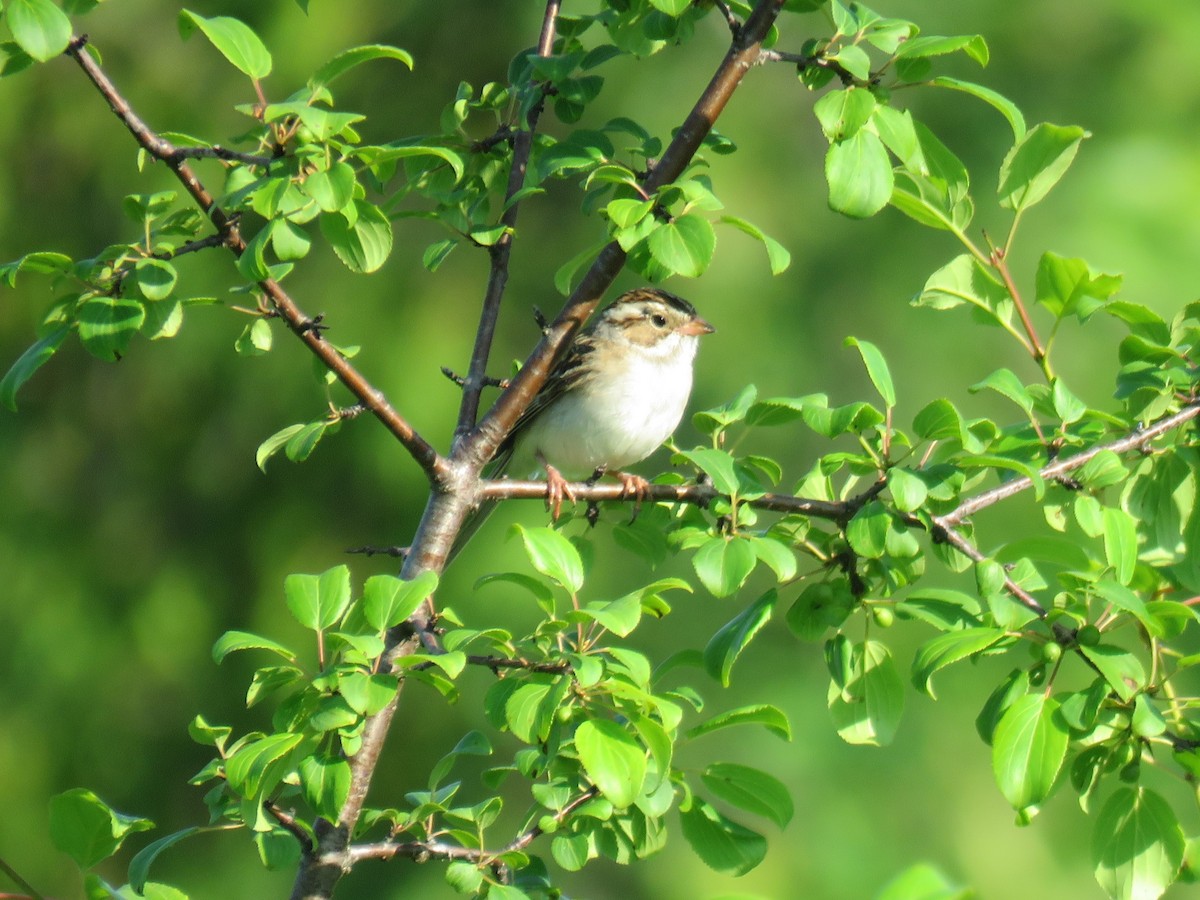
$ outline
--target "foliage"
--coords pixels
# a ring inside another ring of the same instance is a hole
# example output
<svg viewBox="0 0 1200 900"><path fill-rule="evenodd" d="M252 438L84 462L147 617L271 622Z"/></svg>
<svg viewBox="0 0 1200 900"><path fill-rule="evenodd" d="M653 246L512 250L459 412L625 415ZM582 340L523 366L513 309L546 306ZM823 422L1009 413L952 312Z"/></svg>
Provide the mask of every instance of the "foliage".
<svg viewBox="0 0 1200 900"><path fill-rule="evenodd" d="M33 344L0 381L0 401L15 410L17 391L72 335L104 361L138 351L134 338L173 339L193 305L221 303L249 320L235 352L271 353L278 319L318 355L330 412L267 437L257 455L303 461L348 418L370 409L444 489L444 460L352 368L358 348L333 346L283 289L321 238L352 273L375 273L393 251L393 221L422 217L443 231L420 255L432 273L458 248L480 248L501 273L517 231L515 209L561 182L577 186L607 240L560 265L553 281L579 310L613 258L650 281L704 275L724 223L760 242L775 275L790 263L785 246L739 214L724 214L707 162L737 148L716 130L699 135L702 151L685 155L690 118L671 140L632 119L591 116L608 65L660 53L687 54L695 29L730 19L734 49L795 68L829 146L824 169L832 209L865 218L889 206L956 241L958 254L929 276L913 305L972 314L972 327L1001 329L1039 373L1032 382L1003 367L972 386L982 409L961 410L949 397L922 398L912 422L898 422L900 395L884 354L872 341L848 337L877 396L834 405L827 394L760 398L753 386L693 419L706 444L679 448L634 522L612 526L623 551L653 564L682 554L706 594L735 607L705 645L642 653L626 641L645 622L696 601L691 581L665 576L612 596L592 588L600 560L589 537L550 527L515 527L522 560L475 585L510 608L537 607L532 625L475 621L434 600L441 564L406 563L403 577L372 575L359 588L346 565L287 578L283 599L311 646L240 630L225 633L212 649L217 664L235 652L265 655L245 694L248 708L270 708L259 729L240 735L197 716L189 734L215 754L193 782L205 786L210 822L162 837L134 856L125 888L87 874L88 896L183 895L148 879L156 857L197 833L229 829L249 833L265 866L299 870L298 891L317 867L376 859L442 860L448 884L460 893L503 898L554 896L556 870L577 871L599 856L629 864L663 848L671 822L706 865L742 875L766 857L762 820L784 829L795 812L786 787L767 770L714 758L697 772L678 763L678 752L727 727L791 740L788 718L772 703L709 709L772 618L824 652L833 727L847 744L888 746L902 726L908 688L929 695L965 661L1002 657L1009 671L982 704L975 728L991 748L996 787L1024 825L1068 782L1091 818L1097 882L1113 897L1150 897L1192 874L1176 797L1152 788L1151 766L1194 779L1200 771L1200 740L1183 676L1200 658L1186 651L1196 613L1197 456L1190 423L1200 413L1192 355L1200 334L1200 305L1188 304L1171 320L1119 296L1121 278L1047 250L1030 273L1009 268L1025 216L1064 176L1089 133L1077 126L1027 125L1019 107L992 89L936 71L954 53L986 66L989 46L980 35L923 35L916 24L836 1L744 4L613 0L593 13L562 15L548 5L553 45L515 55L505 83L462 84L442 112L438 132L365 143L362 115L337 107L331 85L364 62L414 63L404 49L374 44L343 51L282 100L267 99L272 53L241 20L180 12L179 33L205 37L255 91L238 149L183 134L157 135L120 111L119 95L53 0L9 0L6 76L67 51L136 136L141 161L163 160L186 191L129 196L124 207L136 234L84 260L38 250L0 268L0 283L48 276L57 291ZM374 758L404 689L480 706L492 731L468 731L431 769L421 789L363 806ZM1004 240L976 239L974 184L964 162L899 100L924 87L947 88L994 107L1013 134L994 184ZM52 838L85 872L151 823L117 813L88 791L71 791L52 801ZM1065 325L1120 327L1111 408L1092 407L1056 370L1054 351ZM189 294L175 261L222 245L237 255L237 292L254 298L248 306ZM801 473L748 449L766 428L812 432L827 448ZM983 511L1033 498L1041 521L1018 539L992 537ZM918 866L887 887L884 897L959 895L938 875ZM195 158L219 159L225 183L212 195L188 167ZM922 640L906 676L891 635L907 628ZM982 414L989 393L1010 405L1005 419ZM496 675L482 693L463 674L475 667ZM461 774L476 757L491 764L476 779ZM495 409L521 402L517 378ZM792 32L823 35L783 52ZM338 381L356 400L352 407L334 403ZM546 107L557 123L537 128Z"/></svg>

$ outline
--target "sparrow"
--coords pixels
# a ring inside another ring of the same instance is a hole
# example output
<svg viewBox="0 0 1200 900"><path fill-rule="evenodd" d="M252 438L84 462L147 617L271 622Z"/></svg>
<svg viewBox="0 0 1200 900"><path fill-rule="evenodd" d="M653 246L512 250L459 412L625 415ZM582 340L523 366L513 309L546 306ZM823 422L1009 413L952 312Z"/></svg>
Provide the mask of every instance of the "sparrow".
<svg viewBox="0 0 1200 900"><path fill-rule="evenodd" d="M611 474L621 481L624 495L643 497L649 482L621 470L646 458L674 432L682 417L690 395L699 338L716 330L685 300L662 289L638 288L627 292L603 309L579 335L496 453L492 477L508 472L532 475L544 470L549 485L547 504L557 519L564 497L575 501L567 482Z"/></svg>
<svg viewBox="0 0 1200 900"><path fill-rule="evenodd" d="M535 477L544 472L548 483L547 506L557 520L564 499L576 501L568 482L597 479L607 472L620 480L624 495L643 499L650 484L643 478L622 471L649 456L673 433L684 413L692 388L694 363L700 337L716 331L689 302L665 290L645 287L627 291L606 307L580 333L500 447L484 475L495 479L509 473L517 477ZM485 502L463 526L451 558L482 523L494 502Z"/></svg>

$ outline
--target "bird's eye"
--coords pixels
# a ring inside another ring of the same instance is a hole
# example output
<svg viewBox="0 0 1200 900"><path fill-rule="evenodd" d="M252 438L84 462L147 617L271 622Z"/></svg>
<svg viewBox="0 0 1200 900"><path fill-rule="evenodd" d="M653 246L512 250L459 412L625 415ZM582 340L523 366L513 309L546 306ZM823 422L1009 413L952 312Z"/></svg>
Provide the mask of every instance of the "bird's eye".
<svg viewBox="0 0 1200 900"><path fill-rule="evenodd" d="M650 318L653 325L659 328L665 327L667 323L666 317L660 314L652 314Z"/></svg>

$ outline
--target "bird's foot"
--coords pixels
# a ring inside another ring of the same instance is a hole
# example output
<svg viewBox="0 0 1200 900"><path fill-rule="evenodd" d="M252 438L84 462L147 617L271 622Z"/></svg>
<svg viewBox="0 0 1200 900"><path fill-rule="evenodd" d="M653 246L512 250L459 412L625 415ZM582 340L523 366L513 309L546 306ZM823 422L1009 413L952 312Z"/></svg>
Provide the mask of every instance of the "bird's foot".
<svg viewBox="0 0 1200 900"><path fill-rule="evenodd" d="M635 521L641 510L641 506L649 494L650 484L647 480L640 476L622 472L618 472L613 475L621 482L623 497L632 497L634 501L634 508L630 523Z"/></svg>
<svg viewBox="0 0 1200 900"><path fill-rule="evenodd" d="M576 497L568 482L554 466L546 464L545 468L547 477L547 496L546 501L547 509L551 511L553 520L558 521L564 499L569 499L573 505L576 501Z"/></svg>

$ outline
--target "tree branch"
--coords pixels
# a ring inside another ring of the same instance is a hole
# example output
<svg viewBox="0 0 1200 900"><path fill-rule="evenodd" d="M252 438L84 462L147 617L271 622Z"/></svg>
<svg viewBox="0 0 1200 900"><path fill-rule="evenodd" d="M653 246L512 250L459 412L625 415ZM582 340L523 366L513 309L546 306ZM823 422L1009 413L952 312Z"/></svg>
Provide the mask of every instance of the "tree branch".
<svg viewBox="0 0 1200 900"><path fill-rule="evenodd" d="M456 442L475 426L482 390L489 382L486 372L502 299L507 282L511 250L520 203L512 200L523 187L533 144L533 137L546 98L544 91L529 111L525 127L517 131L513 138L512 162L505 197L505 209L499 222L507 229L490 248L490 270L474 346L467 373L463 383L463 392L455 435ZM554 36L561 0L547 0L537 50L538 56L547 57L552 53Z"/></svg>
<svg viewBox="0 0 1200 900"><path fill-rule="evenodd" d="M1119 454L1144 446L1154 439L1200 416L1200 401L1193 401L1174 414L1167 416L1112 442L1097 445L1079 453L1053 462L1039 470L1039 476L1046 481L1055 480L1081 467L1102 452L1109 451ZM966 500L949 513L934 519L942 528L953 528L983 509L1032 487L1034 483L1027 475L1014 479Z"/></svg>
<svg viewBox="0 0 1200 900"><path fill-rule="evenodd" d="M751 507L784 513L791 513L835 521L849 520L862 504L854 500L843 502L815 500L785 494L770 493L741 502ZM687 484L679 485L651 484L642 499L654 502L676 502L705 507L725 495L708 484ZM548 486L546 480L484 480L481 487L481 500L548 499ZM622 484L581 482L568 485L578 501L631 501L635 499L625 493Z"/></svg>
<svg viewBox="0 0 1200 900"><path fill-rule="evenodd" d="M496 451L519 417L545 382L555 363L595 308L624 265L626 254L616 241L605 246L509 386L472 432L461 441L459 458L481 467ZM762 45L782 7L784 0L760 0L734 39L729 50L699 99L643 185L648 195L678 178L692 159L748 70L758 62Z"/></svg>
<svg viewBox="0 0 1200 900"><path fill-rule="evenodd" d="M305 314L276 280L268 278L257 283L289 328L338 378L355 397L380 420L408 451L433 482L446 475L448 463L390 404L382 393L376 388L338 351L321 337L320 331L312 327L314 320ZM172 143L154 132L134 111L112 82L85 49L87 36L73 37L65 52L77 63L108 103L113 112L141 146L168 166L211 222L235 256L240 256L247 247L235 221L219 206Z"/></svg>

